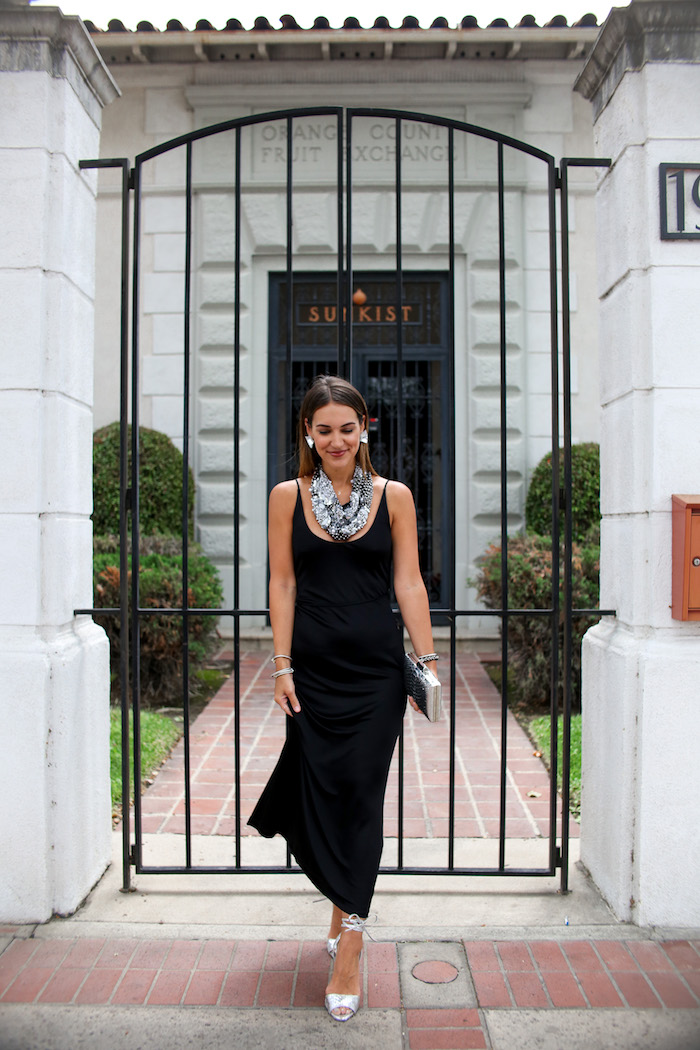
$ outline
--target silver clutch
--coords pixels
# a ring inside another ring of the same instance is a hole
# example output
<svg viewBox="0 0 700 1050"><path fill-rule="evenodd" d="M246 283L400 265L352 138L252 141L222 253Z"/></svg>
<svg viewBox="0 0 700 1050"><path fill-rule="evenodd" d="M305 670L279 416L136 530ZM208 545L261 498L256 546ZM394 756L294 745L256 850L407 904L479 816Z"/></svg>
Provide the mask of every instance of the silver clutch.
<svg viewBox="0 0 700 1050"><path fill-rule="evenodd" d="M411 696L425 716L433 723L439 719L441 711L441 683L425 664L421 663L413 653L405 653L404 668L404 683L407 695Z"/></svg>

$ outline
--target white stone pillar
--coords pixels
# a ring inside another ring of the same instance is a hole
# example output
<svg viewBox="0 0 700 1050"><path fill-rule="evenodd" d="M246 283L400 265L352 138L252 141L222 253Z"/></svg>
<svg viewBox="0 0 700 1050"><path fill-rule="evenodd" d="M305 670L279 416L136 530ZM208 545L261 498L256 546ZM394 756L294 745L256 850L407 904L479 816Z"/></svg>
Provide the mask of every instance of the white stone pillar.
<svg viewBox="0 0 700 1050"><path fill-rule="evenodd" d="M2 325L0 340L0 462L2 466L0 530L0 922L39 921L74 910L109 864L111 829L108 741L109 670L107 637L88 617L73 617L74 608L92 606L91 490L95 173L79 171L78 159L98 156L101 108L119 93L78 17L64 17L58 8L4 8L0 13L0 290Z"/></svg>
<svg viewBox="0 0 700 1050"><path fill-rule="evenodd" d="M697 305L700 283L700 240L661 240L659 212L659 164L700 161L700 5L684 0L632 0L630 7L612 10L575 88L593 102L597 155L612 157L612 167L602 176L597 193L602 405L601 472L602 535L601 606L618 610L585 635L583 657L583 785L582 860L619 917L644 925L700 926L700 758L700 624L671 619L671 494L700 492L700 340Z"/></svg>

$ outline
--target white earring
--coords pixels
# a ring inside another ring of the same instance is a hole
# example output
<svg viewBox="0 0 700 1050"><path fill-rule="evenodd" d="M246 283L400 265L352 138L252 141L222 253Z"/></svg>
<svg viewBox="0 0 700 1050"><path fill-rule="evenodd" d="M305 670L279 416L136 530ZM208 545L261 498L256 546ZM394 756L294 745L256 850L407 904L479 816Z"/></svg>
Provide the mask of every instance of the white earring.
<svg viewBox="0 0 700 1050"><path fill-rule="evenodd" d="M367 430L363 430L361 433L360 438L360 442L364 444L368 444L368 434Z"/></svg>
<svg viewBox="0 0 700 1050"><path fill-rule="evenodd" d="M313 449L314 445L314 440L309 434L305 435L305 439L307 444L310 449Z"/></svg>

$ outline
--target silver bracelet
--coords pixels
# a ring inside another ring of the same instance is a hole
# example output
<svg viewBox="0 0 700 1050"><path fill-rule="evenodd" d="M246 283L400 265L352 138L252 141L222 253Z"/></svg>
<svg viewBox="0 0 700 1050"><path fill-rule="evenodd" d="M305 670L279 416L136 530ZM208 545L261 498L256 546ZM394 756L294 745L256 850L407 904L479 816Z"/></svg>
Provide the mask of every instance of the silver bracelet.
<svg viewBox="0 0 700 1050"><path fill-rule="evenodd" d="M418 660L422 663L431 662L439 660L439 657L438 653L434 652L418 657Z"/></svg>
<svg viewBox="0 0 700 1050"><path fill-rule="evenodd" d="M287 674L293 674L295 670L291 667L287 668L283 668L272 673L270 677L274 679L278 678L280 676Z"/></svg>
<svg viewBox="0 0 700 1050"><path fill-rule="evenodd" d="M271 657L271 662L273 662L277 659L281 658L290 660L291 662L291 656L283 655L285 654L276 654Z"/></svg>

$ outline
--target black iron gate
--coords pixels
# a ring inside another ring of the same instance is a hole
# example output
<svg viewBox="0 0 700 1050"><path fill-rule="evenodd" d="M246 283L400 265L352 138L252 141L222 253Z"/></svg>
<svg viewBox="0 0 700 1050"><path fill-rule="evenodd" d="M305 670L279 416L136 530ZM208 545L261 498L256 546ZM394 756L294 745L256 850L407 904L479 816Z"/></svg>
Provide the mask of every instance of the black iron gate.
<svg viewBox="0 0 700 1050"><path fill-rule="evenodd" d="M465 186L494 204L490 246L481 262L484 277L492 282L497 321L493 342L498 421L492 427L500 476L496 532L502 549L502 607L487 614L500 619L503 672L507 671L509 620L521 616L547 616L551 625L551 772L547 863L528 868L507 865L508 673L503 673L501 747L499 761L499 862L490 867L457 866L455 862L455 702L449 702L449 781L446 790L448 832L443 866L414 866L403 863L403 739L399 741L398 864L380 870L394 874L550 876L560 870L561 888L568 889L569 728L571 714L572 615L600 615L600 610L572 610L570 601L560 602L560 571L564 576L564 595L571 595L571 374L569 365L568 167L604 165L599 159L563 160L558 168L552 155L492 130L419 113L333 106L280 111L232 120L170 141L138 156L132 168L126 159L81 161L81 168L119 168L122 172L121 474L120 474L120 608L76 611L120 616L122 645L123 798L129 798L128 725L133 720L134 784L140 785L140 624L150 616L173 616L181 622L185 813L182 864L149 864L145 857L141 796L135 791L133 821L125 805L123 822L123 888L129 888L132 866L139 873L277 873L298 869L286 865L253 865L244 863L241 850L241 728L240 722L242 624L268 619L264 601L252 608L241 602L241 430L244 368L249 383L251 354L268 348L243 344L243 286L248 265L243 210L247 195L260 190L259 172L252 168L253 135L260 134L258 157L276 163L267 199L283 201L278 239L269 254L285 262L277 281L279 341L270 356L267 399L277 427L269 430L267 485L294 463L290 444L300 386L318 369L348 376L365 390L388 474L406 480L416 488L424 568L435 622L447 624L450 676L445 691L455 698L457 626L486 615L481 607L458 607L456 585L457 472L465 466L455 446L456 420L466 412L464 389L455 392L455 362L468 357L463 298L457 290ZM181 163L183 257L180 278L182 355L182 595L189 593L188 466L193 461L193 368L196 357L197 202L207 193L225 193L230 204L231 577L226 609L152 608L142 604L139 591L139 425L141 416L143 239L146 166L167 155ZM517 508L509 492L511 330L508 225L518 226L517 196L526 190L521 161L541 171L541 196L546 201L547 277L549 315L550 433L552 449L563 445L563 475L552 456L552 603L545 609L513 609L508 602L508 538ZM232 770L235 824L232 864L194 863L191 819L191 718L188 692L191 617L214 616L229 625L234 653L235 743ZM311 155L295 144L300 121L317 121L333 178L325 184L334 196L333 253L327 252L324 289L304 305L296 293L308 269L295 253L296 198L305 190L294 178ZM416 245L404 246L404 205L415 195L416 164L427 164L440 217L431 236L441 244L438 272L423 275L442 289L443 336L439 355L426 352L428 337L412 326L410 293L416 282ZM362 190L383 179L394 201L387 246L379 270L355 269L354 250ZM230 162L227 185L213 184L204 175L197 149L218 139ZM382 287L358 320L357 275ZM322 335L308 344L299 324L313 323L321 302L327 309ZM557 720L564 721L563 796L557 795ZM558 711L559 625L563 622L563 714ZM560 202L562 304L557 301L557 203ZM423 470L414 467L416 447L438 443ZM130 208L133 209L133 264L129 266ZM373 344L358 327L363 320L374 326ZM427 429L417 420L428 404L432 413Z"/></svg>

